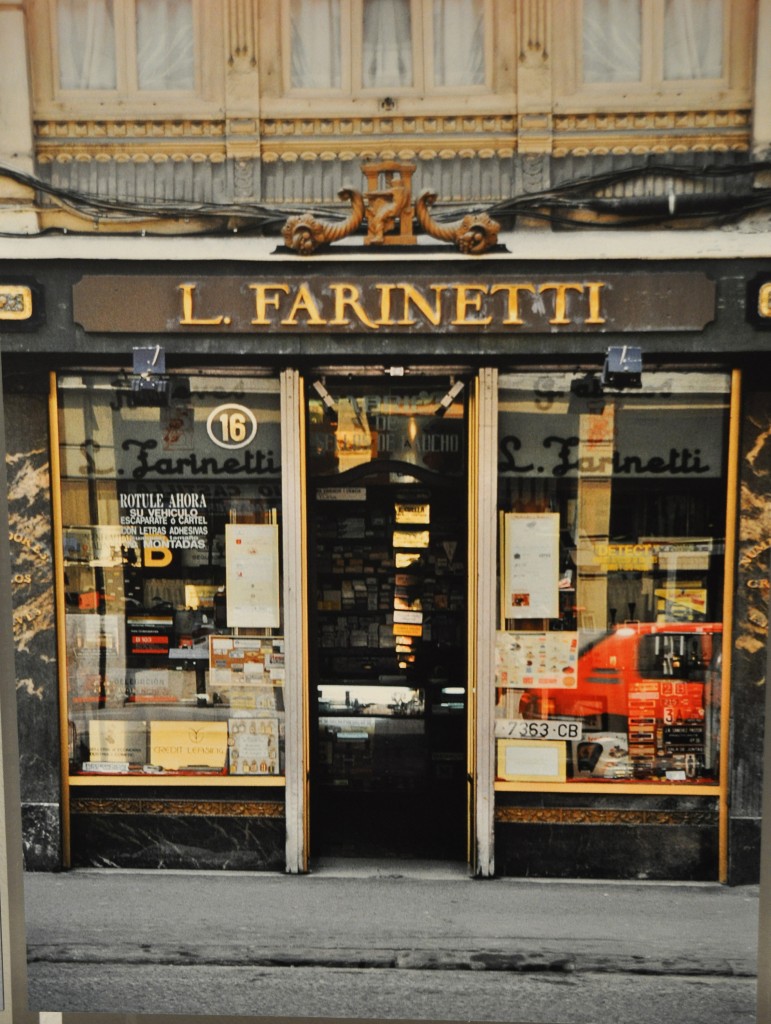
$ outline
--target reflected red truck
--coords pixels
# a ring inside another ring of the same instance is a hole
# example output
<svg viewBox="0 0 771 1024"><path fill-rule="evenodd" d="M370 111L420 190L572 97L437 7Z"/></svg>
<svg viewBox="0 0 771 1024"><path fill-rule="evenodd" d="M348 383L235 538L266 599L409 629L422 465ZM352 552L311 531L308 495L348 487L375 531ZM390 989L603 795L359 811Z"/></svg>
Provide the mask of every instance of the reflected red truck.
<svg viewBox="0 0 771 1024"><path fill-rule="evenodd" d="M578 663L578 684L575 688L540 691L548 702L548 717L580 722L582 737L571 744L572 777L660 779L713 781L716 776L718 751L722 623L630 623L618 626L582 650ZM545 710L542 697L538 700L540 715Z"/></svg>

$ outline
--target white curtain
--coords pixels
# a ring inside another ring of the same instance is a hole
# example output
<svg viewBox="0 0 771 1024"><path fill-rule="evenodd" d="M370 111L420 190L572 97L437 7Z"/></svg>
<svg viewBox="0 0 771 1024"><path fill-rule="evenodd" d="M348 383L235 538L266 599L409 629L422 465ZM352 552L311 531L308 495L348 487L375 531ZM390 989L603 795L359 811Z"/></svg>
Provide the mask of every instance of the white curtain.
<svg viewBox="0 0 771 1024"><path fill-rule="evenodd" d="M724 0L666 0L664 34L664 78L668 80L710 78L720 78L723 73L723 18Z"/></svg>
<svg viewBox="0 0 771 1024"><path fill-rule="evenodd" d="M658 9L651 0L583 0L583 78L586 83L631 82L640 80L642 72L642 16L651 17ZM719 78L723 71L723 20L725 0L663 0L663 76L665 80Z"/></svg>
<svg viewBox="0 0 771 1024"><path fill-rule="evenodd" d="M410 0L364 0L363 14L362 83L365 88L410 87L413 83L412 34Z"/></svg>
<svg viewBox="0 0 771 1024"><path fill-rule="evenodd" d="M137 83L141 90L193 90L195 82L193 21L192 0L136 0L136 12Z"/></svg>
<svg viewBox="0 0 771 1024"><path fill-rule="evenodd" d="M114 14L112 0L60 0L57 6L58 30L59 83L62 89L114 89L116 85Z"/></svg>
<svg viewBox="0 0 771 1024"><path fill-rule="evenodd" d="M434 86L456 86L484 84L485 76L484 45L484 0L433 0Z"/></svg>
<svg viewBox="0 0 771 1024"><path fill-rule="evenodd" d="M583 80L587 83L639 81L641 77L641 0L583 0Z"/></svg>
<svg viewBox="0 0 771 1024"><path fill-rule="evenodd" d="M291 41L290 73L292 88L340 89L341 83L340 0L291 0L290 11Z"/></svg>

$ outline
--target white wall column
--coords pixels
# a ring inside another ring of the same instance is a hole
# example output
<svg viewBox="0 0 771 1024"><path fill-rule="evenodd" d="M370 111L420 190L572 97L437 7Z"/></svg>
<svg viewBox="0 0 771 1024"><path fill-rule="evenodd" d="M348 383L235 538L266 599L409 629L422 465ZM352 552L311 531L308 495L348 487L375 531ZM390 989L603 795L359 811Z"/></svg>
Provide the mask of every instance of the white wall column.
<svg viewBox="0 0 771 1024"><path fill-rule="evenodd" d="M290 873L302 873L308 870L308 792L307 599L306 532L304 474L304 403L302 381L296 370L286 370L281 373L281 439L285 663L285 770L286 870Z"/></svg>
<svg viewBox="0 0 771 1024"><path fill-rule="evenodd" d="M2 175L2 168L10 168L30 175L33 171L32 108L28 69L27 36L22 2L0 4L0 233L35 234L38 230L37 216L34 212L34 190Z"/></svg>
<svg viewBox="0 0 771 1024"><path fill-rule="evenodd" d="M496 369L484 368L479 371L477 394L477 478L474 489L474 501L472 530L476 537L475 579L476 597L475 603L476 621L472 634L475 644L474 686L476 691L475 778L474 804L476 841L475 874L483 878L494 875L494 790L495 768L494 733L497 522L497 400L498 374Z"/></svg>

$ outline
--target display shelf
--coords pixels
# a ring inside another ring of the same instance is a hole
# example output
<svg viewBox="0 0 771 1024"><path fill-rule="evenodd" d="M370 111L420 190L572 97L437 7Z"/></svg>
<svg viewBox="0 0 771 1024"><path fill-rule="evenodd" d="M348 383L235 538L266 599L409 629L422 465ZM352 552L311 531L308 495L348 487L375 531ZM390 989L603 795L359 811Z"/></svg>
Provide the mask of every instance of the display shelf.
<svg viewBox="0 0 771 1024"><path fill-rule="evenodd" d="M563 793L576 792L596 794L647 795L674 795L708 797L720 797L722 790L719 785L711 782L700 784L691 782L663 781L653 783L645 781L635 782L619 782L613 779L584 781L579 779L572 779L565 782L529 782L495 781L493 789L497 792L522 792Z"/></svg>
<svg viewBox="0 0 771 1024"><path fill-rule="evenodd" d="M283 788L286 784L285 776L235 776L217 774L196 776L188 775L153 774L134 773L130 774L105 774L73 775L69 777L68 783L70 787L88 787L119 786L139 787L146 786L183 787L274 787Z"/></svg>

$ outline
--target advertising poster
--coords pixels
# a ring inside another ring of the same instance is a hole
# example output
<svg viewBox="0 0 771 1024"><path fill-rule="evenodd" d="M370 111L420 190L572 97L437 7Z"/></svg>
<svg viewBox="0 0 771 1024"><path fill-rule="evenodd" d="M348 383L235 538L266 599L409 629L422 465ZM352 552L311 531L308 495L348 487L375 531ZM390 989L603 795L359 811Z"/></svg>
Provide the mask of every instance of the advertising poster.
<svg viewBox="0 0 771 1024"><path fill-rule="evenodd" d="M279 724L277 718L233 718L228 721L229 774L279 774Z"/></svg>
<svg viewBox="0 0 771 1024"><path fill-rule="evenodd" d="M504 542L503 617L509 619L555 618L559 616L559 515L555 513L507 513L504 517Z"/></svg>
<svg viewBox="0 0 771 1024"><path fill-rule="evenodd" d="M540 632L525 631L499 631L496 635L496 685L500 687L568 689L576 688L578 672L578 633L570 631Z"/></svg>
<svg viewBox="0 0 771 1024"><path fill-rule="evenodd" d="M278 628L280 624L279 563L279 532L277 524L226 524L226 572L227 624L229 628Z"/></svg>

